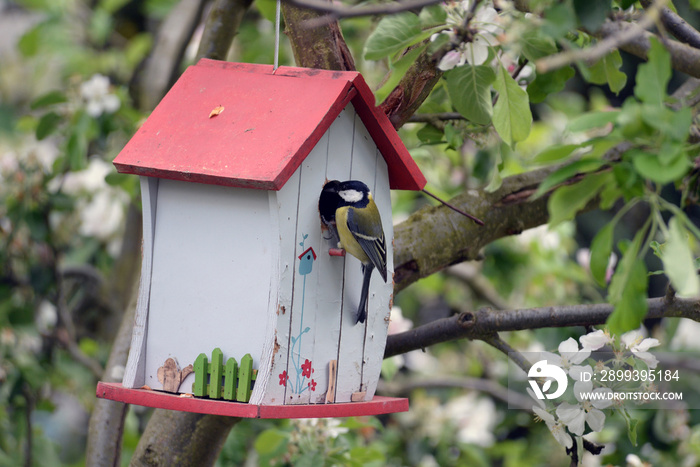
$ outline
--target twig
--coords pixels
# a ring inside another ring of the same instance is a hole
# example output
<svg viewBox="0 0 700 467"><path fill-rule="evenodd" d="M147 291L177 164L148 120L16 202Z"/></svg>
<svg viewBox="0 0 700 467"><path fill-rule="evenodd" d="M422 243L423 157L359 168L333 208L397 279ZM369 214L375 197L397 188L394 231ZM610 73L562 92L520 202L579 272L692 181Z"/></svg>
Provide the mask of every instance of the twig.
<svg viewBox="0 0 700 467"><path fill-rule="evenodd" d="M493 333L480 339L503 353L517 365L527 373L532 365L521 353L513 348L496 333Z"/></svg>
<svg viewBox="0 0 700 467"><path fill-rule="evenodd" d="M455 277L461 280L480 298L490 303L496 309L504 310L511 308L500 296L496 290L486 278L481 273L480 269L476 267L474 263L464 262L450 267L445 270L446 273Z"/></svg>
<svg viewBox="0 0 700 467"><path fill-rule="evenodd" d="M659 9L665 2L665 0L657 0L645 13L643 17L636 23L629 23L630 27L620 29L617 33L606 37L593 46L583 49L574 49L542 58L536 61L536 68L539 73L544 73L561 68L570 64L580 61L591 63L595 62L622 45L638 37L644 33L644 30L653 25L659 14Z"/></svg>
<svg viewBox="0 0 700 467"><path fill-rule="evenodd" d="M459 388L479 391L492 396L497 399L502 401L508 403L510 407L532 412L533 400L519 393L509 390L498 383L488 379L464 377L457 378L453 377L438 377L429 379L410 379L405 381L387 382L380 380L377 389L380 393L400 396L408 394L416 389L422 389Z"/></svg>
<svg viewBox="0 0 700 467"><path fill-rule="evenodd" d="M689 24L676 13L667 7L660 8L660 19L665 28L679 40L696 48L700 48L700 32ZM641 0L641 3L644 8L648 8L652 6L653 2L649 0Z"/></svg>
<svg viewBox="0 0 700 467"><path fill-rule="evenodd" d="M614 309L611 304L584 304L567 306L534 308L504 311L497 311L486 308L473 312L464 312L448 318L439 319L411 330L389 336L385 350L385 358L430 346L435 344L464 338L480 340L492 339L493 335L499 332L556 327L588 326L604 324ZM677 298L670 304L663 298L647 299L648 309L646 319L668 317L684 317L700 322L700 300L696 299Z"/></svg>
<svg viewBox="0 0 700 467"><path fill-rule="evenodd" d="M414 115L408 119L408 122L415 123L431 123L436 120L466 120L463 116L457 112L444 112L442 113L418 114Z"/></svg>
<svg viewBox="0 0 700 467"><path fill-rule="evenodd" d="M483 221L468 213L445 201L433 194L424 189L423 188L422 192L438 201L447 207L456 212L468 218L473 221L477 224L482 226L485 225Z"/></svg>
<svg viewBox="0 0 700 467"><path fill-rule="evenodd" d="M326 17L319 18L319 20L333 21L342 18L393 14L416 9L439 3L443 0L411 0L389 3L385 3L358 8L341 4L328 2L321 0L283 0L288 3L301 8L328 13ZM315 26L320 26L320 23Z"/></svg>

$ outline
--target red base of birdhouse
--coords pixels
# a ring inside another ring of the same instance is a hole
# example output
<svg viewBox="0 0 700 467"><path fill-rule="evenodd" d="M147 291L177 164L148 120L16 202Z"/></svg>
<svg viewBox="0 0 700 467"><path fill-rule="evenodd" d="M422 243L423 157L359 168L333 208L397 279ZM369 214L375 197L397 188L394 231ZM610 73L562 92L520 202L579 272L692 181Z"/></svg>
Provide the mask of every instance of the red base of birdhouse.
<svg viewBox="0 0 700 467"><path fill-rule="evenodd" d="M125 403L150 407L198 413L249 418L281 419L286 418L315 418L359 416L376 415L408 411L409 406L408 399L379 396L375 396L371 401L346 403L299 405L258 405L218 400L189 397L153 390L124 388L120 383L98 382L96 393L97 397Z"/></svg>

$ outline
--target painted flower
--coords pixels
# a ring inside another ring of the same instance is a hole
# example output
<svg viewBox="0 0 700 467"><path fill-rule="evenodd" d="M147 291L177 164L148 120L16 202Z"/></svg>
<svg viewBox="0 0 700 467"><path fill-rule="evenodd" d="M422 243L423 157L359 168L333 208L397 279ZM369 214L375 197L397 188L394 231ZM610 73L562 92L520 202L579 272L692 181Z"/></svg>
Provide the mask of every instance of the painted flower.
<svg viewBox="0 0 700 467"><path fill-rule="evenodd" d="M544 421L552 434L559 444L567 448L571 448L573 445L573 441L570 435L567 433L565 424L561 421L557 421L554 416L541 407L539 406L533 406L533 411L540 419Z"/></svg>
<svg viewBox="0 0 700 467"><path fill-rule="evenodd" d="M652 369L656 368L658 361L648 350L653 347L659 346L660 342L654 338L644 338L644 336L640 330L633 330L622 335L621 340L622 344L633 353L634 356L642 360Z"/></svg>
<svg viewBox="0 0 700 467"><path fill-rule="evenodd" d="M607 393L613 391L609 388L599 388L593 389L593 383L590 381L577 381L574 385L574 393L580 404L571 404L565 401L557 407L556 412L561 421L565 423L569 430L576 435L582 436L584 432L586 423L594 431L598 432L603 429L605 420L605 415L601 410L609 407L613 403L612 399L602 397L591 399L590 394Z"/></svg>
<svg viewBox="0 0 700 467"><path fill-rule="evenodd" d="M287 371L285 369L279 376L280 381L279 382L280 385L284 386L286 385L289 378L288 377Z"/></svg>
<svg viewBox="0 0 700 467"><path fill-rule="evenodd" d="M613 340L608 331L600 329L580 337L579 340L583 348L586 349L593 350L591 351L597 350L604 346L613 342Z"/></svg>
<svg viewBox="0 0 700 467"><path fill-rule="evenodd" d="M311 373L313 372L312 367L312 363L310 360L306 359L304 363L304 364L301 365L302 371L302 376L309 378L311 377Z"/></svg>
<svg viewBox="0 0 700 467"><path fill-rule="evenodd" d="M311 391L315 391L317 384L317 382L316 381L312 379L308 384L308 386Z"/></svg>

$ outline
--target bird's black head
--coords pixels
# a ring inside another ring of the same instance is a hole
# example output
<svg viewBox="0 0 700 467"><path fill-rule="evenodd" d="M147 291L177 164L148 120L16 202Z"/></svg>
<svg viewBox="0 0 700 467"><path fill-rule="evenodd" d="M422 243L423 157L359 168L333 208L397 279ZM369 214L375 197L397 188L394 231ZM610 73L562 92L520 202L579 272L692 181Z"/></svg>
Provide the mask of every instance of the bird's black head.
<svg viewBox="0 0 700 467"><path fill-rule="evenodd" d="M369 201L370 191L366 184L357 180L347 180L349 181L340 182L337 188L338 194L341 200L341 206L347 206L349 205L362 207L366 206Z"/></svg>
<svg viewBox="0 0 700 467"><path fill-rule="evenodd" d="M335 221L335 211L342 204L342 199L338 193L341 183L337 180L331 180L326 183L323 188L319 200L319 211L322 221L327 225L330 223Z"/></svg>

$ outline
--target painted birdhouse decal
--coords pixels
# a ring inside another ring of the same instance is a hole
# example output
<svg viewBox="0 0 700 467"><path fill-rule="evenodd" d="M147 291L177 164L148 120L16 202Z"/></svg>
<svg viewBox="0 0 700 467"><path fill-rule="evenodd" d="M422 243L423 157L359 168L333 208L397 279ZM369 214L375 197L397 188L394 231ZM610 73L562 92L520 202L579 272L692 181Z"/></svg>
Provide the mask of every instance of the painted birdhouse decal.
<svg viewBox="0 0 700 467"><path fill-rule="evenodd" d="M224 359L250 354L257 373L249 403L260 407L372 401L379 378L391 308L393 263L390 189L421 190L426 182L385 115L375 107L373 94L359 73L280 67L219 62L205 59L186 71L114 161L119 172L140 175L143 201L143 263L136 320L123 387L163 389L157 372L170 357L184 366L195 361L198 355L220 347ZM359 180L368 185L379 209L386 238L389 281L385 284L377 273L371 280L367 323L355 323L362 280L361 263L352 256L330 256L328 250L337 246L322 233L318 207L319 194L327 180ZM187 376L177 392L190 393L194 375Z"/></svg>

